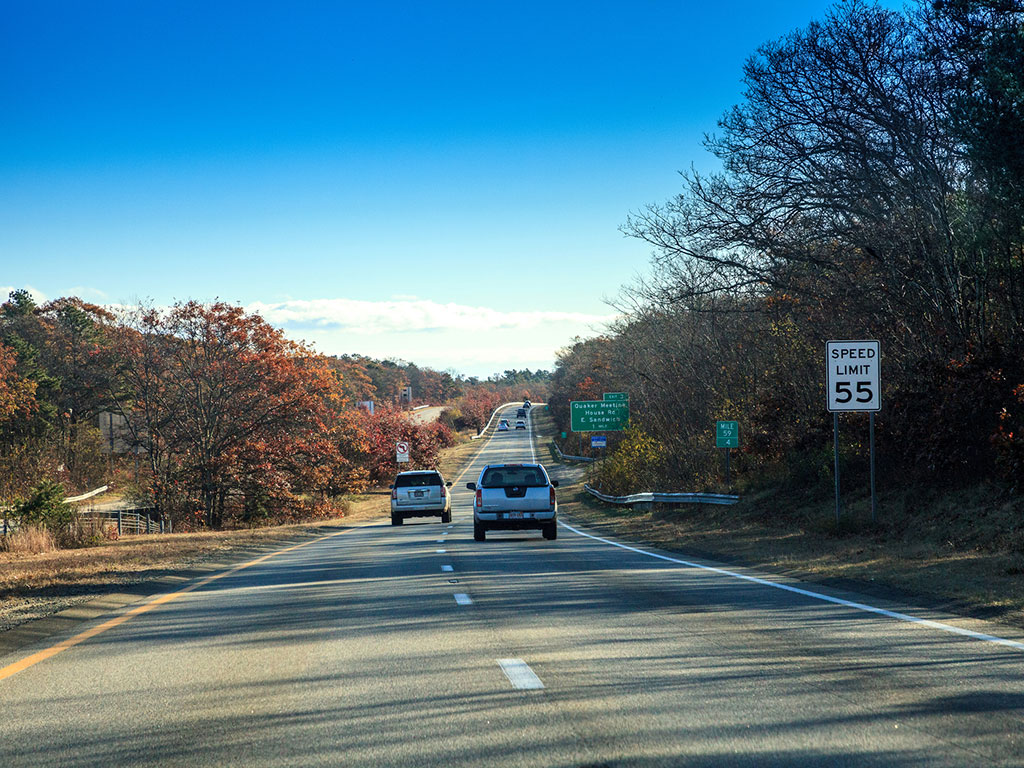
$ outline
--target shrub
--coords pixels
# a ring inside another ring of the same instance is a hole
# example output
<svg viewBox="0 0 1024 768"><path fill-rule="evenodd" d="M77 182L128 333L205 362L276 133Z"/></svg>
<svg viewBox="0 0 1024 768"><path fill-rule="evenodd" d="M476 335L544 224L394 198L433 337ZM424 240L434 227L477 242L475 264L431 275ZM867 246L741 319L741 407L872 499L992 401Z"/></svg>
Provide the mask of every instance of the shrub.
<svg viewBox="0 0 1024 768"><path fill-rule="evenodd" d="M50 480L44 479L32 489L29 498L16 504L13 512L14 516L19 517L23 526L36 526L46 528L52 533L59 533L74 520L74 509L64 502L65 494L63 486Z"/></svg>

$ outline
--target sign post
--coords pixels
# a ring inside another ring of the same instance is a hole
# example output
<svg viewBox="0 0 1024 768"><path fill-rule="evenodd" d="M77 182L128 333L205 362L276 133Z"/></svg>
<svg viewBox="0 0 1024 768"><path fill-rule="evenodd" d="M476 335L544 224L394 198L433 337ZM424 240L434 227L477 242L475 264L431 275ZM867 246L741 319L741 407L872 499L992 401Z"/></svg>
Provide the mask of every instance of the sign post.
<svg viewBox="0 0 1024 768"><path fill-rule="evenodd" d="M396 463L408 463L410 460L410 444L406 441L400 441L396 443Z"/></svg>
<svg viewBox="0 0 1024 768"><path fill-rule="evenodd" d="M737 421L716 421L716 447L724 449L725 454L726 482L726 487L731 486L730 463L731 448L739 448L739 433Z"/></svg>
<svg viewBox="0 0 1024 768"><path fill-rule="evenodd" d="M870 474L872 522L875 522L877 505L875 486L874 414L880 410L880 348L878 340L845 340L841 341L828 341L826 345L826 394L828 410L833 413L835 492L835 516L838 524L840 513L840 484L838 447L838 416L840 412L869 412L870 448Z"/></svg>

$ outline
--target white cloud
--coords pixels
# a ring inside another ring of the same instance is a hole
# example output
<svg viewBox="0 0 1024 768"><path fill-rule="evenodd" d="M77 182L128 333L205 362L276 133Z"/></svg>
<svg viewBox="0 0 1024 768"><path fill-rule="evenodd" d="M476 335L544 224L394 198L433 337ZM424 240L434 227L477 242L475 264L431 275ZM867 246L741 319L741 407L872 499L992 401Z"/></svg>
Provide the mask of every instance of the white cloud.
<svg viewBox="0 0 1024 768"><path fill-rule="evenodd" d="M380 359L398 358L441 370L452 369L470 375L485 376L511 368L552 369L557 350L571 343L574 337L588 337L600 332L617 316L546 310L502 311L485 307L393 297L382 302L347 299L295 300L272 303L259 302L246 306L248 312L257 312L273 325L282 328L290 338L306 341L325 354L357 353Z"/></svg>
<svg viewBox="0 0 1024 768"><path fill-rule="evenodd" d="M75 286L67 290L63 295L70 296L75 296L84 299L91 299L97 301L104 302L109 299L108 294L99 289L86 286Z"/></svg>
<svg viewBox="0 0 1024 768"><path fill-rule="evenodd" d="M368 301L349 299L318 299L314 300L294 300L276 303L258 302L248 305L247 311L257 312L272 324L293 329L333 329L368 335L444 331L467 331L526 330L554 324L582 327L603 326L615 318L613 314L603 315L544 310L504 312L490 308L449 303L443 304L428 300L404 300Z"/></svg>

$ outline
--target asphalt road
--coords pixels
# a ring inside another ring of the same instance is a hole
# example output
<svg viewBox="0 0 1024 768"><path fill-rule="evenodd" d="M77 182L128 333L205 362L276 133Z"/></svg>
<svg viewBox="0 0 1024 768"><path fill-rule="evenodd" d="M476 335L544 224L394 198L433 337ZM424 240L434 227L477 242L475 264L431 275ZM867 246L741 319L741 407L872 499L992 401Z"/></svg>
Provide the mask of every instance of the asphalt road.
<svg viewBox="0 0 1024 768"><path fill-rule="evenodd" d="M826 590L756 574L732 567L709 571L704 561L672 562L562 529L553 543L534 532L490 532L484 543L473 543L469 491L464 489L485 461L530 460L534 454L527 432L494 433L455 488L452 526L427 519L368 525L282 552L181 594L0 680L0 766L257 766L805 766L838 765L927 766L1024 765L1024 648L953 633L943 626L1007 637L1003 629L890 604L880 608L943 622L934 627L871 612L872 599L841 596L864 607L823 601ZM0 670L51 645L59 638L0 660Z"/></svg>

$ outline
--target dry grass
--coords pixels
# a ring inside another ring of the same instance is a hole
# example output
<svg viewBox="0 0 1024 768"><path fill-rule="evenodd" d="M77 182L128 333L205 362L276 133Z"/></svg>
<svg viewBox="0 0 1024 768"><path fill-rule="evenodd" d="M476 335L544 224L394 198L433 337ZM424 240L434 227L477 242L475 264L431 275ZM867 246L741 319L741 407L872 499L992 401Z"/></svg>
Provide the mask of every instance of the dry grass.
<svg viewBox="0 0 1024 768"><path fill-rule="evenodd" d="M55 538L47 529L34 526L27 526L0 539L0 550L10 553L21 554L38 554L53 551L57 549Z"/></svg>

